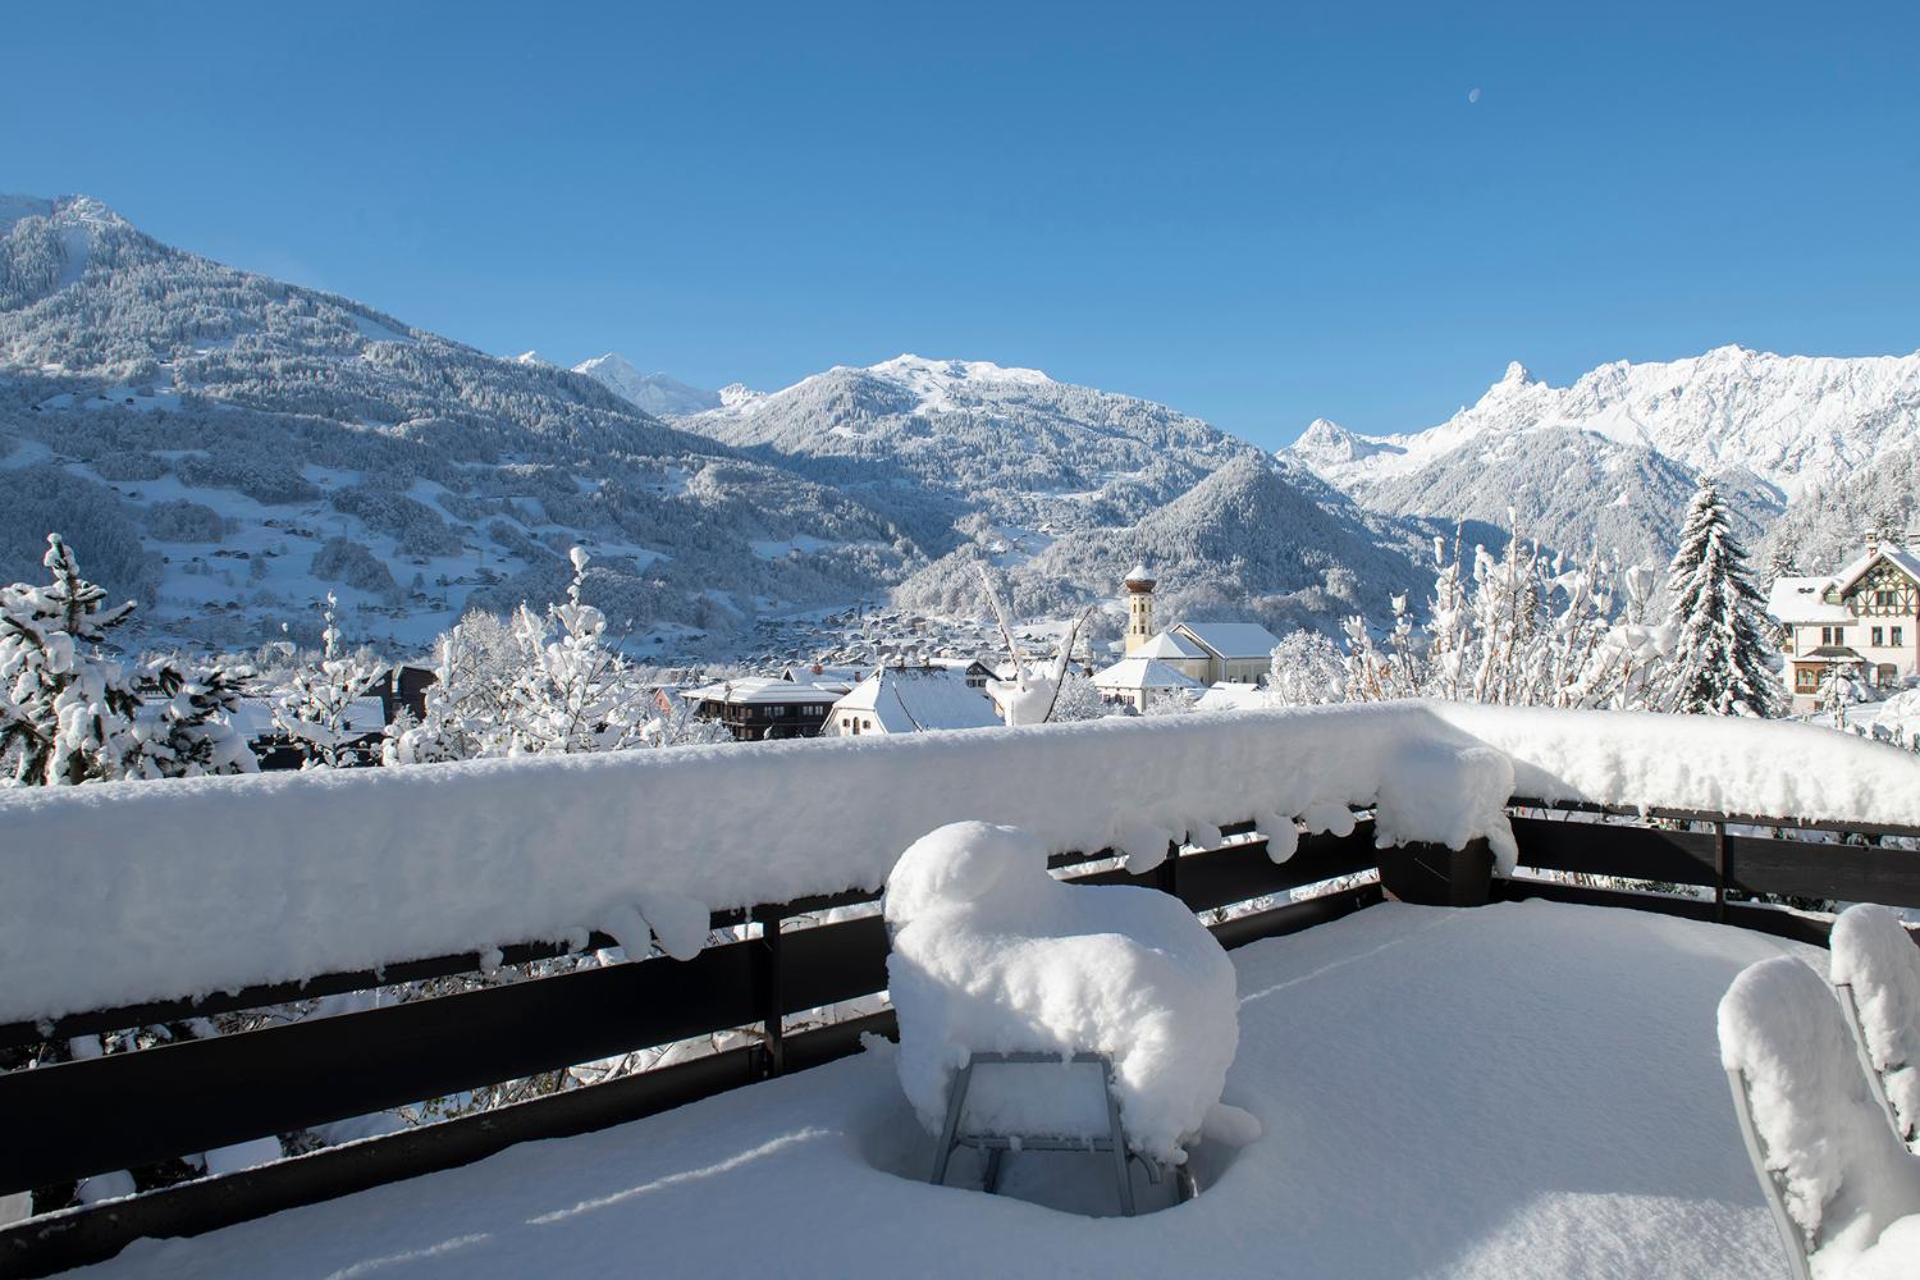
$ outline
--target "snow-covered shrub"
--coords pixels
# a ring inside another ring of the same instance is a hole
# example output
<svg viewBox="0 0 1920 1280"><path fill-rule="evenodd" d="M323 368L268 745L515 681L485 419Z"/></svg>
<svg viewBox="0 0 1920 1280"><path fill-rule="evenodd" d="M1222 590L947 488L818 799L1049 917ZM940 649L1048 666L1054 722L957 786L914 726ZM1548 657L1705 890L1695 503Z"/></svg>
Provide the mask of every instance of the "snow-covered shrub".
<svg viewBox="0 0 1920 1280"><path fill-rule="evenodd" d="M1345 693L1345 668L1338 650L1331 640L1319 632L1302 629L1284 635L1272 651L1268 684L1272 702L1282 706L1313 705L1342 701Z"/></svg>
<svg viewBox="0 0 1920 1280"><path fill-rule="evenodd" d="M1150 889L1064 885L1048 874L1046 843L1017 828L967 821L942 827L917 841L903 854L889 878L884 911L892 938L888 985L900 1024L899 1074L905 1092L929 1133L940 1133L956 1068L974 1051L1101 1052L1112 1060L1122 1121L1130 1146L1160 1160L1177 1163L1216 1107L1238 1042L1236 973L1219 944L1177 898ZM1064 1107L1063 1083L1036 1069L1001 1073L999 1087L980 1076L970 1096L970 1125L993 1133L1071 1134L1081 1110ZM1104 1129L1104 1115L1096 1105L1091 1119Z"/></svg>
<svg viewBox="0 0 1920 1280"><path fill-rule="evenodd" d="M378 665L346 651L335 620L336 598L329 592L324 613L323 650L318 661L296 669L273 711L274 724L293 741L303 755L303 767L338 767L352 762L354 740L359 736L349 721L352 704L376 692L385 671Z"/></svg>

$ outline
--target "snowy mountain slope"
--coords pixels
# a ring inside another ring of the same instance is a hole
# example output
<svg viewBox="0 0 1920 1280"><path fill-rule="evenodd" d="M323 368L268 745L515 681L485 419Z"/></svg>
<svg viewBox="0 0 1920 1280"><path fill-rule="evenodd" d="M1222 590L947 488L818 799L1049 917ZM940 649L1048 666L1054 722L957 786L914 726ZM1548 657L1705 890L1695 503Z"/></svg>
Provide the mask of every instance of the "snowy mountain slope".
<svg viewBox="0 0 1920 1280"><path fill-rule="evenodd" d="M907 354L870 367L837 367L762 396L729 387L723 407L680 420L678 425L791 467L813 478L882 503L903 486L948 496L996 521L1046 533L1129 524L1235 458L1258 453L1254 447L1175 410L1143 400L1053 381L1038 370L1002 367L985 361L934 360Z"/></svg>
<svg viewBox="0 0 1920 1280"><path fill-rule="evenodd" d="M882 515L814 483L648 417L592 379L542 364L495 359L345 299L231 269L154 241L94 200L9 198L0 203L0 575L35 576L46 529L59 527L113 590L145 598L145 640L237 645L312 626L313 602L331 588L342 595L352 639L418 646L468 605L551 599L565 581L565 548L583 542L596 553L588 595L636 634L728 628L767 608L836 603L899 578L918 553Z"/></svg>
<svg viewBox="0 0 1920 1280"><path fill-rule="evenodd" d="M1421 539L1414 528L1365 512L1311 475L1282 462L1245 453L1195 484L1189 491L1130 525L1114 528L1085 528L1065 533L1025 557L1000 557L1017 609L1030 614L1062 613L1077 603L1111 597L1131 565L1145 562L1160 580L1156 606L1167 625L1183 617L1218 620L1255 617L1278 629L1307 626L1332 632L1343 618L1357 612L1381 618L1392 594L1430 586L1430 576L1416 569L1413 558ZM895 597L911 607L951 611L965 608L979 591L969 549L936 561L901 586Z"/></svg>
<svg viewBox="0 0 1920 1280"><path fill-rule="evenodd" d="M1569 428L1538 428L1534 430L1484 434L1436 458L1418 471L1382 479L1365 488L1365 502L1377 511L1447 522L1458 520L1478 521L1516 531L1525 539L1577 557L1594 548L1621 563L1664 563L1674 552L1673 532L1678 529L1697 481L1692 471L1652 448L1622 444L1592 432ZM1743 474L1727 478L1739 533L1751 545L1782 506L1772 488Z"/></svg>
<svg viewBox="0 0 1920 1280"><path fill-rule="evenodd" d="M1695 472L1742 468L1791 496L1812 484L1849 476L1884 450L1920 442L1920 355L1858 358L1783 356L1726 345L1697 357L1657 363L1614 362L1594 369L1563 389L1547 386L1516 363L1478 402L1439 426L1415 433L1373 437L1332 428L1312 430L1291 448L1292 456L1350 490L1416 471L1456 448L1487 435L1574 427L1631 447L1653 448Z"/></svg>
<svg viewBox="0 0 1920 1280"><path fill-rule="evenodd" d="M1562 550L1581 553L1590 544L1657 561L1670 553L1687 491L1704 472L1724 480L1750 540L1757 537L1790 502L1815 493L1843 494L1885 467L1885 459L1920 445L1920 356L1851 358L1780 356L1728 345L1689 359L1642 364L1620 361L1592 370L1565 388L1550 387L1515 362L1478 402L1437 427L1413 433L1368 437L1320 419L1284 452L1375 509L1394 514L1506 522L1505 510L1515 508L1524 534Z"/></svg>
<svg viewBox="0 0 1920 1280"><path fill-rule="evenodd" d="M610 352L575 365L573 371L594 378L637 407L654 416L665 417L683 416L721 407L722 401L719 393L694 387L663 373L643 374L620 354Z"/></svg>

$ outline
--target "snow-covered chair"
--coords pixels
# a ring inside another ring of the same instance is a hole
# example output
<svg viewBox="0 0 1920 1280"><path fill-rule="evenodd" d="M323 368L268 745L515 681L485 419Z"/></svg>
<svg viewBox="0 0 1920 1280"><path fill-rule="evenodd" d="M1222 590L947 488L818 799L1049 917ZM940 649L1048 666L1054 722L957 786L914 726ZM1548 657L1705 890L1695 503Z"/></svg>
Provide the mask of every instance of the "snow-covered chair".
<svg viewBox="0 0 1920 1280"><path fill-rule="evenodd" d="M1870 1088L1900 1139L1913 1151L1920 1151L1920 953L1895 912L1877 904L1858 904L1839 915L1831 932L1831 979L1854 1036Z"/></svg>
<svg viewBox="0 0 1920 1280"><path fill-rule="evenodd" d="M1202 1128L1231 1142L1257 1137L1258 1121L1219 1100L1238 1039L1235 970L1223 950L1180 900L1154 890L1119 886L1069 886L1048 875L1044 843L1016 828L966 821L940 828L911 845L889 876L884 908L892 940L888 979L900 1030L899 1078L923 1125L946 1145L968 1137L1000 1139L977 1146L1037 1145L1022 1139L1062 1139L1104 1150L1116 1122L1124 1139L1115 1155L1123 1179L1128 1154L1158 1166L1180 1166ZM1100 1095L1099 1074L1073 1068L1074 1061L1102 1066L1113 1107ZM973 1064L996 1060L1004 1065L978 1072ZM936 1158L936 1177L944 1174L945 1152Z"/></svg>
<svg viewBox="0 0 1920 1280"><path fill-rule="evenodd" d="M1871 1096L1839 1004L1818 973L1796 958L1778 957L1751 966L1737 977L1718 1007L1718 1036L1744 1141L1779 1230L1795 1280L1888 1280L1920 1274L1920 1163L1889 1130L1884 1113Z"/></svg>

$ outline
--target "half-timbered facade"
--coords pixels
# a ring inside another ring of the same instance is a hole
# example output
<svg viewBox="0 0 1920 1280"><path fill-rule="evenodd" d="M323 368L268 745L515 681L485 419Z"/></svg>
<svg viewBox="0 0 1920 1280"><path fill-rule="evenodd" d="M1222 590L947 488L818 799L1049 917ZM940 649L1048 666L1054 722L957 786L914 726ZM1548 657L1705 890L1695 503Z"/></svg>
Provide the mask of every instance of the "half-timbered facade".
<svg viewBox="0 0 1920 1280"><path fill-rule="evenodd" d="M1920 677L1920 530L1914 530L1902 544L1876 538L1868 539L1865 554L1832 577L1782 577L1774 583L1768 607L1777 624L1795 710L1808 711L1816 707L1825 675L1833 670L1881 690L1896 689Z"/></svg>

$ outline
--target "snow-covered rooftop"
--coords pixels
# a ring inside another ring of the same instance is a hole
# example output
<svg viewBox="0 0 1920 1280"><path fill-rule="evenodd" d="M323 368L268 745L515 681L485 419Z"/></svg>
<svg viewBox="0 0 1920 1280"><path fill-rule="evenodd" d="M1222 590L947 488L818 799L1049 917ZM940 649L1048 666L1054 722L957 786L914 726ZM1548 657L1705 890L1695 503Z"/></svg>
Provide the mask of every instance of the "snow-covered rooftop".
<svg viewBox="0 0 1920 1280"><path fill-rule="evenodd" d="M963 668L931 666L916 668L881 668L858 684L835 704L838 710L872 711L874 720L890 734L946 729L969 729L1001 725L990 701L979 691L966 685Z"/></svg>
<svg viewBox="0 0 1920 1280"><path fill-rule="evenodd" d="M1767 612L1778 621L1791 624L1843 624L1854 621L1852 612L1844 605L1827 603L1824 598L1824 591L1834 583L1830 577L1784 576L1775 580L1770 590L1767 605Z"/></svg>
<svg viewBox="0 0 1920 1280"><path fill-rule="evenodd" d="M1893 544L1883 544L1872 553L1861 556L1841 570L1832 581L1841 593L1847 591L1874 565L1883 561L1896 567L1916 582L1920 584L1920 554Z"/></svg>
<svg viewBox="0 0 1920 1280"><path fill-rule="evenodd" d="M1235 952L1241 1038L1224 1099L1259 1116L1266 1135L1236 1153L1205 1143L1194 1154L1202 1191L1191 1203L1130 1219L1085 1216L1113 1211L1107 1162L1086 1155L1030 1152L1008 1158L1000 1196L982 1195L968 1153L956 1158L951 1188L925 1183L932 1147L900 1091L890 1046L595 1134L518 1146L484 1161L187 1239L139 1241L94 1274L153 1277L378 1275L386 1280L604 1274L641 1264L650 1275L696 1275L719 1269L786 1276L1130 1275L1461 1277L1666 1276L1734 1280L1783 1274L1776 1235L1743 1149L1715 1043L1715 1006L1740 968L1787 950L1823 962L1823 953L1741 930L1648 914L1533 902L1456 910L1388 905Z"/></svg>
<svg viewBox="0 0 1920 1280"><path fill-rule="evenodd" d="M1112 665L1095 674L1093 680L1096 687L1104 689L1199 689L1201 684L1160 660L1136 654Z"/></svg>
<svg viewBox="0 0 1920 1280"><path fill-rule="evenodd" d="M1221 659L1266 659L1279 641L1267 628L1255 623L1197 622L1182 622L1178 629Z"/></svg>
<svg viewBox="0 0 1920 1280"><path fill-rule="evenodd" d="M1163 631L1139 646L1128 656L1157 659L1198 659L1206 657L1206 652L1196 644L1172 632Z"/></svg>
<svg viewBox="0 0 1920 1280"><path fill-rule="evenodd" d="M681 696L688 702L713 702L734 705L760 704L831 703L847 692L851 684L822 677L803 682L774 677L748 677L714 684L684 692Z"/></svg>
<svg viewBox="0 0 1920 1280"><path fill-rule="evenodd" d="M1195 710L1202 711L1240 710L1270 706L1267 691L1254 684L1245 682L1217 682L1208 688L1195 704Z"/></svg>

